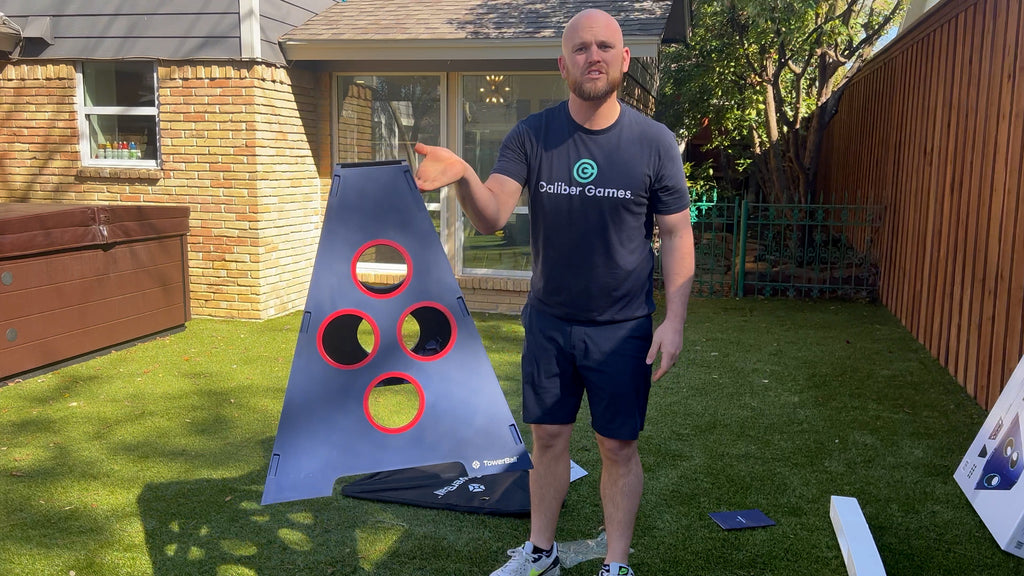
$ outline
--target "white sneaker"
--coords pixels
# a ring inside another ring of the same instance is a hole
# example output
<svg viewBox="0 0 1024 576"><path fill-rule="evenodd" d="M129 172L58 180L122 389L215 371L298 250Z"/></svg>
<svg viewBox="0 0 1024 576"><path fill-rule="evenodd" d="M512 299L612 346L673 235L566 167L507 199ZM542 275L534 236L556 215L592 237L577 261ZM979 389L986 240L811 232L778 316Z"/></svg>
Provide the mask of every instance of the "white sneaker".
<svg viewBox="0 0 1024 576"><path fill-rule="evenodd" d="M522 547L508 550L508 554L511 558L507 563L489 575L492 576L560 576L560 563L558 557L557 544L553 544L550 555L537 554L533 553L533 545L528 540Z"/></svg>

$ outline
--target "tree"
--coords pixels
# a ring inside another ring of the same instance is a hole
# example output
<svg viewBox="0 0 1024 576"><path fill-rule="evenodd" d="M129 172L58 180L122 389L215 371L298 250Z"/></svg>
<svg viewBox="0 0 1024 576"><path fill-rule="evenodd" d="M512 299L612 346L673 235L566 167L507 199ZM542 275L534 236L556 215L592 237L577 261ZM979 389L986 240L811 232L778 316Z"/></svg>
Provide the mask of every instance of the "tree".
<svg viewBox="0 0 1024 576"><path fill-rule="evenodd" d="M714 144L728 149L735 158L748 158L763 198L776 203L811 203L817 197L817 174L824 132L835 114L848 81L872 53L879 40L899 22L907 0L694 0L694 31L689 44L666 48L661 59L661 87L658 105L659 117L682 137L692 136L705 122L714 129Z"/></svg>

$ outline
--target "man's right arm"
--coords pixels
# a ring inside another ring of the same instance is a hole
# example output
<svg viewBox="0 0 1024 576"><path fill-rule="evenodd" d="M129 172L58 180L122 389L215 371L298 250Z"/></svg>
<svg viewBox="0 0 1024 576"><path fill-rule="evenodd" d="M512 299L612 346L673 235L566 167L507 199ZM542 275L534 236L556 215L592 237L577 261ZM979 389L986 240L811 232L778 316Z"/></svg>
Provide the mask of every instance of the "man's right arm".
<svg viewBox="0 0 1024 576"><path fill-rule="evenodd" d="M518 202L523 186L511 178L500 174L491 174L485 183L468 163L447 148L416 143L415 152L424 156L415 174L416 185L423 191L434 190L450 184L455 184L457 197L460 205L478 231L484 234L491 234L502 228L508 220Z"/></svg>

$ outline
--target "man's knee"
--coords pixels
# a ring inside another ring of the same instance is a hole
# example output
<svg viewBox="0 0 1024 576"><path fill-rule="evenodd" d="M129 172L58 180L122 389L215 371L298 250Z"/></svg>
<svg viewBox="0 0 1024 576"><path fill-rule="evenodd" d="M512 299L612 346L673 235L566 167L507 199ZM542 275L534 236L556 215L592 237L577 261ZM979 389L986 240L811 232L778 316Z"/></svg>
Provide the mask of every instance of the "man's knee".
<svg viewBox="0 0 1024 576"><path fill-rule="evenodd" d="M639 458L638 448L638 444L637 440L623 440L610 438L595 434L603 461L610 463L628 463Z"/></svg>
<svg viewBox="0 0 1024 576"><path fill-rule="evenodd" d="M550 425L532 424L531 428L533 439L534 450L550 451L551 450L568 450L569 441L573 426L571 425Z"/></svg>

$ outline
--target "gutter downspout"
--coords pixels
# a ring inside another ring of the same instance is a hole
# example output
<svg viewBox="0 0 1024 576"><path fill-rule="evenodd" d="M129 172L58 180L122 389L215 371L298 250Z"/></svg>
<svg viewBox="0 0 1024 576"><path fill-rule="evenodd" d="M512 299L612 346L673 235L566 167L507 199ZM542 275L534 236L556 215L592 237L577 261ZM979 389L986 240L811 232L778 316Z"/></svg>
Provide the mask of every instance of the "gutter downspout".
<svg viewBox="0 0 1024 576"><path fill-rule="evenodd" d="M259 0L239 0L240 18L240 55L243 60L262 60L261 47L260 16Z"/></svg>

